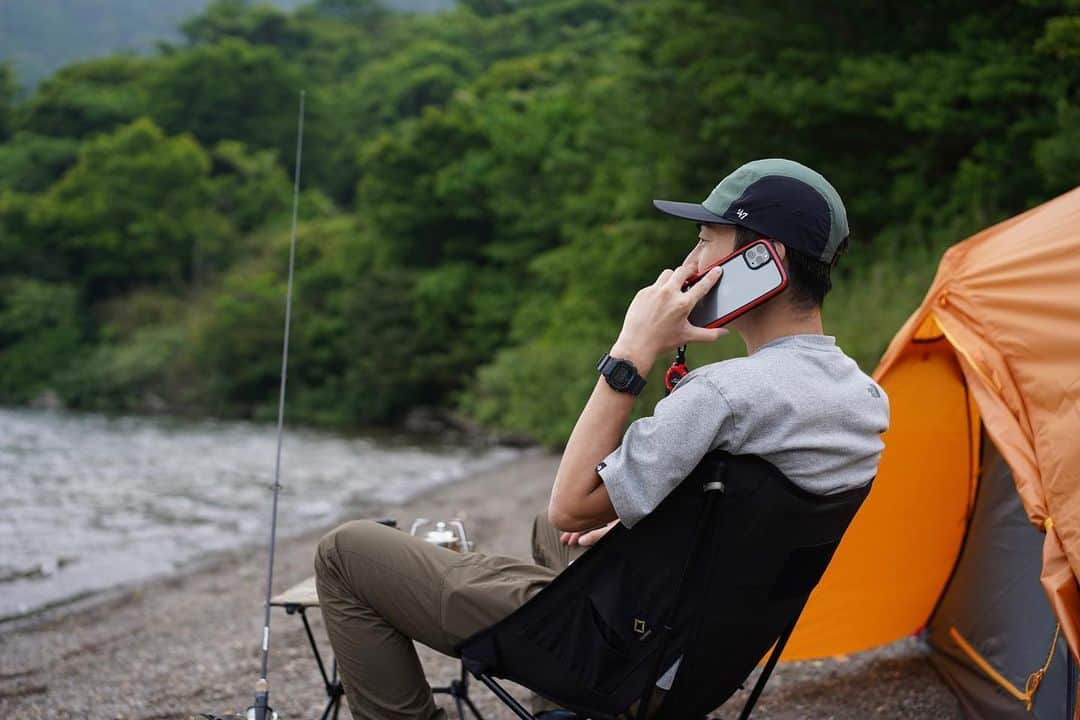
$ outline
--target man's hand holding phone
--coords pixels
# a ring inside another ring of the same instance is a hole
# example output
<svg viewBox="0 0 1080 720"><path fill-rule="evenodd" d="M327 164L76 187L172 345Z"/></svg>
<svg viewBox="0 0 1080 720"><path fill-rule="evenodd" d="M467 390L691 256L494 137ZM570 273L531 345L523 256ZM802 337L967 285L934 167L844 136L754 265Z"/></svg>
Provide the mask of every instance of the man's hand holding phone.
<svg viewBox="0 0 1080 720"><path fill-rule="evenodd" d="M691 267L681 266L675 269L664 269L653 284L640 290L635 296L627 311L621 332L610 352L612 356L625 358L632 361L641 375L647 374L658 355L685 344L714 341L730 332L724 328L701 328L690 323L688 315L701 299L720 281L723 271L718 267L712 269L684 292L683 287L695 274Z"/></svg>
<svg viewBox="0 0 1080 720"><path fill-rule="evenodd" d="M722 271L718 268L705 275L699 282L684 291L684 286L695 274L689 266L681 266L675 270L665 269L653 284L638 292L628 308L619 337L598 366L601 375L567 443L552 490L548 511L549 520L554 527L567 531L595 531L585 537L585 544L597 539L607 530L596 526L616 518L616 512L597 470L597 464L619 445L637 393L644 384L642 377L647 375L659 354L688 343L713 341L727 333L727 329L698 327L689 322L688 316L693 308L719 282ZM581 544L582 537L567 535L562 540L568 544ZM621 377L615 378L615 371L621 371Z"/></svg>

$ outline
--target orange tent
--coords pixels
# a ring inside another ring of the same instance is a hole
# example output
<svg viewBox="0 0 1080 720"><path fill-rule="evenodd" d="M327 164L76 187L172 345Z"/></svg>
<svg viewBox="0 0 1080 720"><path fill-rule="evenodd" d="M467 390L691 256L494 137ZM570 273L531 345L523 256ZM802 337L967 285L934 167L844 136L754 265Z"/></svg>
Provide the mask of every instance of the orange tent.
<svg viewBox="0 0 1080 720"><path fill-rule="evenodd" d="M1080 188L983 231L946 251L927 297L891 342L874 375L890 396L892 419L876 484L805 611L784 657L790 660L852 652L891 642L918 631L929 621L953 572L966 537L980 481L980 435L984 430L1011 470L1023 509L1031 523L1044 533L1041 582L1074 657L1080 646L1080 414L1080 192Z"/></svg>

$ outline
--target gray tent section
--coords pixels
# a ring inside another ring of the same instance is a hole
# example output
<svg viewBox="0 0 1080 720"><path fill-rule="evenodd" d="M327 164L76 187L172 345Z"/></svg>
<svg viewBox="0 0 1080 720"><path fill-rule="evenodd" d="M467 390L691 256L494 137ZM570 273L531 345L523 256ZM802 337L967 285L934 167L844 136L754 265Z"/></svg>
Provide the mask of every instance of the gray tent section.
<svg viewBox="0 0 1080 720"><path fill-rule="evenodd" d="M1029 676L1046 664L1058 624L1039 581L1043 535L1030 523L1023 508L1009 468L992 442L984 433L981 476L968 533L954 573L927 627L927 639L936 651L930 659L953 688L969 718L1003 720L1018 718L1045 720L1070 720L1076 700L1076 669L1063 636L1058 638L1051 661L1034 697L1031 711L975 661L961 643L965 643L1017 690L1023 694Z"/></svg>

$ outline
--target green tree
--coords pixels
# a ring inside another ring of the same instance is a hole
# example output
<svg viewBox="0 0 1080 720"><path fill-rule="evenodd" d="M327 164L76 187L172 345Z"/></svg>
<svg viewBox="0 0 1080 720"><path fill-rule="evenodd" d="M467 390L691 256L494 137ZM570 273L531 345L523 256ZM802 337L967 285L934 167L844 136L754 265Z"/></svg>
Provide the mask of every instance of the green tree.
<svg viewBox="0 0 1080 720"><path fill-rule="evenodd" d="M213 187L211 193L215 207L225 216L229 218L236 229L243 232L248 232L283 213L288 209L291 196L291 185L288 178L278 163L274 151L256 150L236 141L223 141L213 148L212 156L214 175Z"/></svg>
<svg viewBox="0 0 1080 720"><path fill-rule="evenodd" d="M339 22L369 26L378 25L386 21L388 14L387 6L377 0L314 0L305 7L304 11Z"/></svg>
<svg viewBox="0 0 1080 720"><path fill-rule="evenodd" d="M15 134L8 143L0 144L0 187L21 192L35 193L43 191L60 178L77 160L79 142L73 137L51 137L22 131Z"/></svg>
<svg viewBox="0 0 1080 720"><path fill-rule="evenodd" d="M460 187L442 183L444 158L463 156L468 150L483 142L483 138L465 113L431 110L419 118L399 123L393 132L385 132L363 147L360 162L363 174L358 189L358 212L374 225L393 262L402 266L433 267L449 260L477 258L490 237L491 223L483 211L483 197L462 197L456 190Z"/></svg>
<svg viewBox="0 0 1080 720"><path fill-rule="evenodd" d="M203 406L218 414L257 416L261 410L268 412L274 397L271 390L275 385L280 369L280 347L283 322L285 289L281 276L263 270L250 272L235 271L226 278L219 293L206 300L208 307L199 314L193 336L195 359L203 374L200 402Z"/></svg>
<svg viewBox="0 0 1080 720"><path fill-rule="evenodd" d="M1058 81L1062 86L1056 109L1057 128L1053 134L1038 141L1035 148L1035 161L1052 192L1063 192L1076 185L1080 176L1077 170L1080 165L1080 80L1080 19L1080 3L1074 0L1064 3L1066 14L1047 19L1043 35L1038 40L1034 49L1042 55L1054 58L1062 69Z"/></svg>
<svg viewBox="0 0 1080 720"><path fill-rule="evenodd" d="M10 64L6 63L0 63L0 143L6 141L10 135L12 122L12 107L17 88Z"/></svg>
<svg viewBox="0 0 1080 720"><path fill-rule="evenodd" d="M277 8L263 4L253 5L243 0L215 0L202 13L185 22L181 27L183 34L191 45L211 45L219 43L228 38L241 39L253 45L271 46L285 52L293 52L307 48L313 40L311 34L293 20L291 15Z"/></svg>
<svg viewBox="0 0 1080 720"><path fill-rule="evenodd" d="M19 107L15 128L38 134L56 137L85 138L101 132L109 132L143 114L147 106L142 83L154 61L143 58L116 56L89 61L64 68L41 85L25 104Z"/></svg>
<svg viewBox="0 0 1080 720"><path fill-rule="evenodd" d="M76 289L72 285L43 282L31 279L9 277L0 280L0 401L8 403L25 401L48 388L53 375L78 360L82 344L82 325Z"/></svg>
<svg viewBox="0 0 1080 720"><path fill-rule="evenodd" d="M68 277L80 280L91 302L120 294L147 282L176 289L188 286L200 262L200 255L212 254L220 243L221 223L207 208L211 187L209 157L191 137L168 137L148 119L140 119L112 134L99 137L82 147L77 164L35 202L31 216L33 231L52 252Z"/></svg>
<svg viewBox="0 0 1080 720"><path fill-rule="evenodd" d="M819 169L836 185L847 203L853 234L825 312L842 345L868 370L929 281L942 250L966 234L1077 185L1080 53L1076 0L951 0L933 5L836 2L827 10L794 0L750 5L703 0L474 0L439 15L408 15L371 0L316 0L293 14L238 0L221 0L186 25L187 44L162 47L154 57L117 57L67 67L25 100L13 100L10 73L0 69L0 249L7 330L0 334L0 387L54 387L79 406L141 408L146 398L205 412L261 416L272 411L277 379L297 90L308 89L294 333L294 410L303 421L334 425L388 422L423 404L454 407L486 423L555 444L564 440L595 378L587 371L614 336L633 292L685 256L695 227L657 215L651 197L701 198L720 175L757 156L790 156ZM734 340L694 350L695 365L742 351ZM657 374L637 410L646 413L662 387ZM56 318L37 311L51 298L62 311ZM34 319L16 332L15 316ZM79 366L60 369L78 351Z"/></svg>
<svg viewBox="0 0 1080 720"><path fill-rule="evenodd" d="M252 146L276 151L279 159L290 167L296 131L295 107L300 86L300 75L276 49L256 46L234 38L225 38L220 43L196 47L163 59L158 64L149 83L150 115L169 134L191 132L204 146L212 146L223 140L236 140Z"/></svg>
<svg viewBox="0 0 1080 720"><path fill-rule="evenodd" d="M634 40L618 46L620 73L601 86L609 65L601 61L574 88L580 114L570 124L579 143L594 132L605 140L584 150L586 187L553 205L574 214L565 227L565 240L532 262L537 288L519 308L513 327L517 348L499 354L461 401L476 416L557 442L566 436L582 400L568 382L559 386L573 402L545 395L550 353L594 339L597 354L614 335L626 302L657 268L679 262L678 233L689 239L689 229L656 217L646 201L649 196L690 197L704 193L722 172L756 156L792 156L826 173L845 197L855 235L853 252L841 266L840 281L882 282L879 272L862 272L882 258L892 267L906 257L920 278L909 284L889 282L896 303L913 305L934 270L933 255L922 257L1007 214L1020 211L1076 179L1072 157L1068 67L1032 52L1046 19L1058 11L1058 4L951 3L931 15L918 6L839 6L826 16L803 4L790 2L749 9L704 1L635 3L631 30ZM891 333L864 333L857 322L838 325L854 333L841 339L861 359L877 357ZM720 37L726 38L722 52L702 52ZM606 219L587 212L586 205L606 210ZM591 87L605 87L603 96L590 97ZM877 235L877 248L864 241Z"/></svg>

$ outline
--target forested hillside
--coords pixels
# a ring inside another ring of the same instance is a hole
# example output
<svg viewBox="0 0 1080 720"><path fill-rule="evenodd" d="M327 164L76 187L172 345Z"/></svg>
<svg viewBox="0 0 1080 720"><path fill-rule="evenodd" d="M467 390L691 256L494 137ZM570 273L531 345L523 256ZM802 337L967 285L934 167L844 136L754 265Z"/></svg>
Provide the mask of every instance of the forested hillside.
<svg viewBox="0 0 1080 720"><path fill-rule="evenodd" d="M614 339L634 291L682 258L695 242L695 227L655 213L650 198L702 199L719 178L746 160L773 155L795 158L825 173L848 203L853 238L826 306L826 326L868 371L926 287L942 250L967 234L1070 189L1080 177L1080 17L1076 0L952 0L942 3L736 3L702 0L467 0L439 15L400 15L363 0L320 0L291 13L265 6L220 1L183 27L183 43L154 56L102 58L63 68L23 101L14 101L10 73L0 83L0 401L19 404L51 391L72 407L266 417L276 405L297 94L305 87L308 101L289 400L291 419L342 428L393 422L416 406L439 406L555 445L565 439L595 379L595 361ZM741 351L736 339L691 352L691 365ZM655 400L663 384L656 375L645 392Z"/></svg>
<svg viewBox="0 0 1080 720"><path fill-rule="evenodd" d="M171 43L180 39L179 26L183 21L205 9L211 0L4 0L0 5L0 61L11 62L20 87L33 88L43 79L67 63L122 51L141 52L152 50L160 43ZM384 6L405 11L435 11L452 7L454 0L381 0ZM295 9L305 0L268 0L269 4L282 9Z"/></svg>

